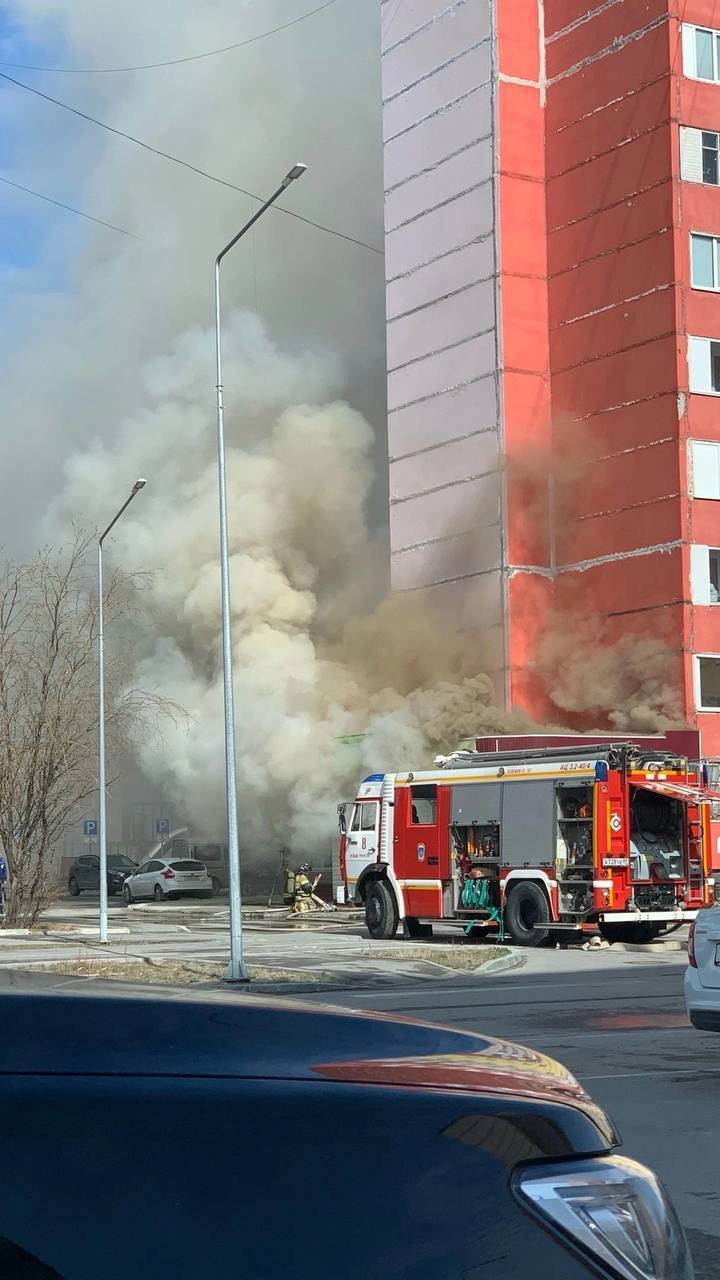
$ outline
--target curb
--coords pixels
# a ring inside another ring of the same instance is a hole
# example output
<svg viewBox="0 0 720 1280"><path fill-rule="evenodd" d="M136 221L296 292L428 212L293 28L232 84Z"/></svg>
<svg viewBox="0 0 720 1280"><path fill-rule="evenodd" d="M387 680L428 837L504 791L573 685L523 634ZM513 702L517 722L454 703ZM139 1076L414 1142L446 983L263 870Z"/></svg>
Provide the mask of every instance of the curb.
<svg viewBox="0 0 720 1280"><path fill-rule="evenodd" d="M90 937L97 939L98 930L97 926L76 927L73 931L55 931L51 929L42 931L42 937L51 938L55 941L72 941L79 938ZM115 937L129 935L131 931L129 927L108 927L108 937Z"/></svg>
<svg viewBox="0 0 720 1280"><path fill-rule="evenodd" d="M496 974L506 972L523 967L527 961L527 956L518 954L512 953L505 957L498 957L490 960L476 970L472 971L474 975L480 976L485 973Z"/></svg>

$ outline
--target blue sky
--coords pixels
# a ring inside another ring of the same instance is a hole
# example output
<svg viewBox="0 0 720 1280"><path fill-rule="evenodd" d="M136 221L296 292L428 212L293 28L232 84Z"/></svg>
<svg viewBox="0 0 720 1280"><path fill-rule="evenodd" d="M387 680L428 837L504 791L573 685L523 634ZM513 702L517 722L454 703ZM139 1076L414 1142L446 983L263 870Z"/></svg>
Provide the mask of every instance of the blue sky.
<svg viewBox="0 0 720 1280"><path fill-rule="evenodd" d="M0 307L7 298L7 289L38 288L54 290L63 287L65 273L61 262L48 255L48 241L57 230L64 235L70 222L80 222L74 215L0 183L0 217L2 224L0 243ZM38 154L42 138L42 112L52 112L50 104L42 104L8 83L0 81L0 174L60 201L82 207L82 192L63 188L56 173L43 173ZM67 51L59 34L38 45L22 28L10 22L7 12L0 8L0 63L61 63L69 61ZM52 93L57 91L59 77L26 71L19 71L0 65L0 70ZM58 122L48 115L47 122L50 138Z"/></svg>

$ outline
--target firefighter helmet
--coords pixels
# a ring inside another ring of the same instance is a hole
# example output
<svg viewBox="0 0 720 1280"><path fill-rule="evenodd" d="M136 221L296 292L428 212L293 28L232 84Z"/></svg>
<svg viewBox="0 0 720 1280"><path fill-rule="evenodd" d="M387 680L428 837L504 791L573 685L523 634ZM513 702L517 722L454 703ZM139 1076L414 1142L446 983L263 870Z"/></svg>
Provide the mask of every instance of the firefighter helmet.
<svg viewBox="0 0 720 1280"><path fill-rule="evenodd" d="M307 862L303 862L297 869L296 874L301 875L299 874L309 875L312 869L310 864Z"/></svg>

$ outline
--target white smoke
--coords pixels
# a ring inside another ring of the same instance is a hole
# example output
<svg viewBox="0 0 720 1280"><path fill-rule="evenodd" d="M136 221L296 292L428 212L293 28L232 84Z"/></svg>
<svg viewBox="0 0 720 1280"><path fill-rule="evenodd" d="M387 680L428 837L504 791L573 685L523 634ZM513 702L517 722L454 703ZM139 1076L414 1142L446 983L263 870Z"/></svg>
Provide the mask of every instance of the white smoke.
<svg viewBox="0 0 720 1280"><path fill-rule="evenodd" d="M343 377L333 356L280 353L254 315L239 312L226 325L225 362L234 391L227 431L232 615L237 709L236 719L244 842L258 853L283 839L296 851L313 854L333 831L335 803L356 783L359 768L417 764L435 749L477 729L493 693L488 677L471 676L466 657L412 602L373 609L385 566L366 525L373 433L363 418L335 395ZM194 330L182 336L167 357L149 362L144 375L146 407L120 426L112 443L98 443L67 461L63 497L50 516L61 529L88 490L109 502L121 476L145 475L149 482L128 519L117 527L112 556L126 567L152 568L154 576L144 602L145 654L138 672L139 681L185 706L191 727L167 731L162 745L152 740L140 754L145 772L170 786L195 827L217 835L222 826L224 788L215 437L211 397L213 345L211 332ZM338 739L358 732L368 734L356 753ZM500 713L488 712L495 727Z"/></svg>

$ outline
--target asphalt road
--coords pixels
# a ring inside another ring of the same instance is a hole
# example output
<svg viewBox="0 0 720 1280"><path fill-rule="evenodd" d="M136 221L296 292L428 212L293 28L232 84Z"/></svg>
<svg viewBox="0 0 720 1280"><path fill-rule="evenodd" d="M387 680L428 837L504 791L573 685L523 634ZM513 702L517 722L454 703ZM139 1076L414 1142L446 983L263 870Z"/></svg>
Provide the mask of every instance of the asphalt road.
<svg viewBox="0 0 720 1280"><path fill-rule="evenodd" d="M720 1036L695 1031L687 1024L682 997L683 958L676 963L636 963L621 969L599 957L599 968L589 971L584 956L576 967L561 966L559 953L535 953L525 969L486 980L455 979L405 989L344 993L336 1003L398 1013L488 1033L527 1044L563 1061L611 1116L621 1133L625 1153L652 1166L669 1188L688 1234L695 1259L697 1280L716 1280L720 1267Z"/></svg>

